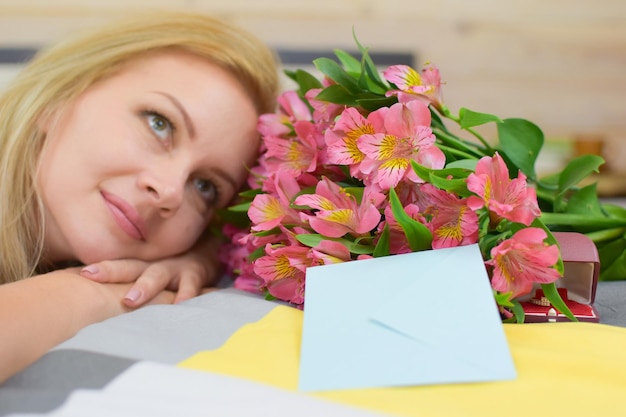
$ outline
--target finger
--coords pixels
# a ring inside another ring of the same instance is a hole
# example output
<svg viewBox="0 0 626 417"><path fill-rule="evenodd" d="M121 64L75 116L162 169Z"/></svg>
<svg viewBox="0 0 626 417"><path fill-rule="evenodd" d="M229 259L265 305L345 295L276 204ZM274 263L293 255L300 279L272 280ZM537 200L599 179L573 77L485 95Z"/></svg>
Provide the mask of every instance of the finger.
<svg viewBox="0 0 626 417"><path fill-rule="evenodd" d="M168 287L171 281L176 281L169 269L162 264L153 264L146 268L136 281L132 287L126 294L123 300L125 305L135 308L144 304L152 299Z"/></svg>
<svg viewBox="0 0 626 417"><path fill-rule="evenodd" d="M133 259L122 259L118 260L108 260L88 265L82 268L80 272L81 276L98 282L119 283L127 283L135 281L146 269L149 264L144 261Z"/></svg>
<svg viewBox="0 0 626 417"><path fill-rule="evenodd" d="M146 305L165 304L174 304L175 292L165 290L160 292L154 297L145 303Z"/></svg>
<svg viewBox="0 0 626 417"><path fill-rule="evenodd" d="M181 277L178 287L178 290L175 298L174 303L178 303L189 299L199 295L202 288L205 280L203 278L202 274L195 273L191 272L187 272L184 276Z"/></svg>

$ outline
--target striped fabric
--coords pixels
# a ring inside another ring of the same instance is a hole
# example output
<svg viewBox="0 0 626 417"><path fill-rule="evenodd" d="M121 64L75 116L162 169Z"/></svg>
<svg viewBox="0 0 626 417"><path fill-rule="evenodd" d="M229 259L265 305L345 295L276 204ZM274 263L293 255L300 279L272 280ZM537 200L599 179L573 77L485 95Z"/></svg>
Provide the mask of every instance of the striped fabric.
<svg viewBox="0 0 626 417"><path fill-rule="evenodd" d="M626 415L626 362L623 349L626 344L626 328L590 323L554 323L504 326L519 377L513 381L489 383L387 388L303 393L297 392L298 356L303 312L232 289L222 289L177 305L152 306L88 327L72 339L54 349L29 368L0 385L0 416L196 416L213 415L236 416L367 416L385 415L406 416L466 416L591 415L614 416Z"/></svg>

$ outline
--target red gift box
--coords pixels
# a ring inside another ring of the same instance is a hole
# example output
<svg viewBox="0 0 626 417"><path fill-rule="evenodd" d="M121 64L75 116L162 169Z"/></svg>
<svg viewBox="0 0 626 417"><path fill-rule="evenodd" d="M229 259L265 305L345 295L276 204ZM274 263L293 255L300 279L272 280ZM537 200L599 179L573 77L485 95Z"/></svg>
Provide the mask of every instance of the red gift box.
<svg viewBox="0 0 626 417"><path fill-rule="evenodd" d="M574 315L579 321L592 322L599 322L599 316L593 304L594 303L600 266L599 257L596 246L591 239L581 233L569 232L553 232L555 237L559 244L564 265L564 275L555 282L559 293ZM544 295L540 285L536 285L528 296L520 297L520 301L525 313L525 323L570 321L568 318L551 305Z"/></svg>

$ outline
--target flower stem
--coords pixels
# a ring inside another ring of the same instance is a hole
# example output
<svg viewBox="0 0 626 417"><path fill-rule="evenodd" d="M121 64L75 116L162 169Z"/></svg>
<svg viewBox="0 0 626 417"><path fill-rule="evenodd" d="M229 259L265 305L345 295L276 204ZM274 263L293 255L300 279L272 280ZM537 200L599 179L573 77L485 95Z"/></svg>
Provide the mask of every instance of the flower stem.
<svg viewBox="0 0 626 417"><path fill-rule="evenodd" d="M463 128L471 134L481 142L485 149L486 155L489 156L493 154L494 150L488 142L477 132L471 128ZM456 116L451 113L447 107L442 105L441 108L440 114L444 117L454 122L460 126L460 117Z"/></svg>
<svg viewBox="0 0 626 417"><path fill-rule="evenodd" d="M472 134L475 137L481 142L486 149L486 151L490 154L494 153L494 150L490 145L479 133L474 130L470 128L466 128L465 130Z"/></svg>
<svg viewBox="0 0 626 417"><path fill-rule="evenodd" d="M596 243L608 241L612 240L619 237L623 236L626 231L626 228L622 227L620 228L614 228L585 233L586 236Z"/></svg>
<svg viewBox="0 0 626 417"><path fill-rule="evenodd" d="M540 219L547 225L559 225L576 227L580 226L592 228L596 227L607 228L626 227L626 219L592 216L585 214L555 213L543 212Z"/></svg>
<svg viewBox="0 0 626 417"><path fill-rule="evenodd" d="M473 155L472 159L478 159L486 155L485 150L483 149L475 149L479 147L476 144L462 140L455 136L451 134L438 129L433 129L433 132L436 136L442 142L446 145L451 146L460 151L468 153Z"/></svg>
<svg viewBox="0 0 626 417"><path fill-rule="evenodd" d="M475 155L467 153L455 148L446 146L447 145L438 145L439 148L445 153L449 153L462 158L463 159L478 159Z"/></svg>

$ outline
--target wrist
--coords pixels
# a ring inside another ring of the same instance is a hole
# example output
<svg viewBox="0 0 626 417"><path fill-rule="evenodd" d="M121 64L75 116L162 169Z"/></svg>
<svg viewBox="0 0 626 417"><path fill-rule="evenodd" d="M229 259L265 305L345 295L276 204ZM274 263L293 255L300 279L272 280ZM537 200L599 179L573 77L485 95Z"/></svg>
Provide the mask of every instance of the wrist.
<svg viewBox="0 0 626 417"><path fill-rule="evenodd" d="M129 310L122 303L122 298L130 286L126 284L106 284L95 282L80 276L78 270L59 270L41 277L48 286L60 288L50 288L65 299L73 329L78 330L90 324L96 323L123 313Z"/></svg>

